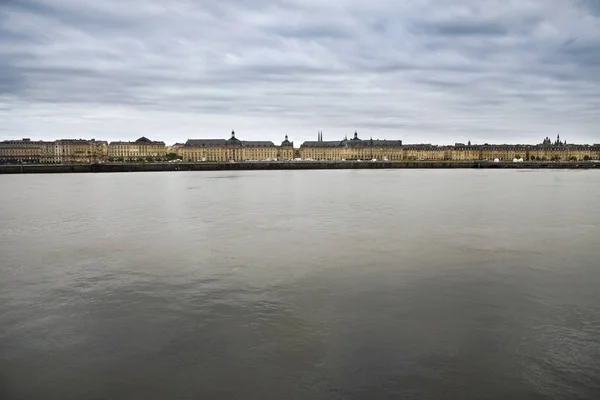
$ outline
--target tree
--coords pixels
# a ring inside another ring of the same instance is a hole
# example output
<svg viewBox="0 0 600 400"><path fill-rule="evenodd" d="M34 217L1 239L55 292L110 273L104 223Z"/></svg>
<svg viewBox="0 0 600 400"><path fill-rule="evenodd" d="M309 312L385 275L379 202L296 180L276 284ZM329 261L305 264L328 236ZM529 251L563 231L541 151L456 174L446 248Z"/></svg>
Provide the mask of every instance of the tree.
<svg viewBox="0 0 600 400"><path fill-rule="evenodd" d="M168 160L172 160L181 159L183 158L175 153L169 153L166 155L166 159Z"/></svg>
<svg viewBox="0 0 600 400"><path fill-rule="evenodd" d="M576 156L572 156L568 158L570 159L568 160L573 161L577 161L577 157Z"/></svg>
<svg viewBox="0 0 600 400"><path fill-rule="evenodd" d="M530 160L533 161L537 160L536 159L536 157L532 155L531 157L530 155Z"/></svg>
<svg viewBox="0 0 600 400"><path fill-rule="evenodd" d="M592 158L588 155L585 155L583 158L584 161L588 161Z"/></svg>

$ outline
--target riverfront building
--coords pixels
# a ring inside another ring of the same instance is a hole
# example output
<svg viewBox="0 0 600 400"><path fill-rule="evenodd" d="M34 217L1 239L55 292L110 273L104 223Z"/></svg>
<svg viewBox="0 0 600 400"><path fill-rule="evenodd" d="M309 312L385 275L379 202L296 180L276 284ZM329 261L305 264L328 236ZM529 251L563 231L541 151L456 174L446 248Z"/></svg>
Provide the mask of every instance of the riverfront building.
<svg viewBox="0 0 600 400"><path fill-rule="evenodd" d="M552 143L548 137L539 145L488 144L478 145L457 143L453 146L441 146L429 144L403 144L401 140L361 140L355 131L353 139L344 139L340 141L323 141L322 132L319 132L317 141L307 141L300 146L299 155L301 159L324 160L372 160L435 161L499 161L510 162L516 159L526 161L571 161L600 160L599 145L570 145L560 140L560 136Z"/></svg>
<svg viewBox="0 0 600 400"><path fill-rule="evenodd" d="M145 137L142 137L133 142L122 142L124 141L111 142L108 146L108 158L114 161L135 161L162 158L166 157L167 151L167 147L163 141L153 141Z"/></svg>
<svg viewBox="0 0 600 400"><path fill-rule="evenodd" d="M318 133L317 140L303 142L299 148L294 148L294 143L286 136L279 146L270 141L240 141L232 131L230 139L190 139L184 143L177 143L168 147L161 141L155 141L142 137L133 142L112 142L108 144L104 141L77 139L63 139L54 141L10 140L0 142L0 163L71 163L159 161L164 160L168 153L174 153L186 162L272 161L277 160L283 161L296 159L326 161L361 160L402 161L496 161L511 162L516 159L526 161L577 161L600 160L600 144L588 145L568 144L558 136L554 142L547 137L538 145L511 144L484 144L480 145L457 143L452 146L441 146L430 144L405 144L400 140L361 139L356 131L350 140L346 137L341 140L324 141L322 132Z"/></svg>
<svg viewBox="0 0 600 400"><path fill-rule="evenodd" d="M317 141L307 141L302 144L299 149L299 157L303 159L322 160L346 160L369 159L392 160L403 160L402 140L375 140L374 139L364 140L360 139L356 131L352 139L345 138L339 141L324 141L322 132L319 132Z"/></svg>
<svg viewBox="0 0 600 400"><path fill-rule="evenodd" d="M256 161L286 159L289 160L293 158L294 153L293 142L289 141L287 135L279 148L271 141L244 141L237 139L233 130L229 139L190 139L182 146L177 149L178 154L182 157L184 161L191 162L216 161L216 162L239 161Z"/></svg>
<svg viewBox="0 0 600 400"><path fill-rule="evenodd" d="M288 140L288 136L286 133L284 141L281 144L278 150L278 153L277 158L280 160L291 160L295 158L295 151L294 147L293 142Z"/></svg>
<svg viewBox="0 0 600 400"><path fill-rule="evenodd" d="M54 158L52 162L59 163L84 163L97 162L106 159L107 153L107 141L97 141L94 139L89 140L81 139L62 139L53 142L54 152Z"/></svg>
<svg viewBox="0 0 600 400"><path fill-rule="evenodd" d="M448 146L441 146L429 144L410 144L403 147L403 160L407 160L412 161L416 160L439 161L452 159L452 148Z"/></svg>
<svg viewBox="0 0 600 400"><path fill-rule="evenodd" d="M28 138L24 138L21 140L7 140L0 143L0 161L6 163L19 163L23 162L32 163L47 163L54 159L53 146L53 142L37 141L32 141Z"/></svg>
<svg viewBox="0 0 600 400"><path fill-rule="evenodd" d="M9 163L87 163L100 161L105 159L107 155L107 142L103 141L76 139L62 139L50 142L44 141L33 141L27 138L20 140L11 140L0 142L0 162Z"/></svg>

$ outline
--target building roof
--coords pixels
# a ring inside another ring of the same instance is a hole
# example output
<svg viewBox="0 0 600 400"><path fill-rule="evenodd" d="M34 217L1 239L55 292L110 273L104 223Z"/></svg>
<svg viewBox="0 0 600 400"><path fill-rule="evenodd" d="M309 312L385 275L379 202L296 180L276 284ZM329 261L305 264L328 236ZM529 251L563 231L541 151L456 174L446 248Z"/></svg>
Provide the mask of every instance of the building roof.
<svg viewBox="0 0 600 400"><path fill-rule="evenodd" d="M284 147L293 147L293 142L291 142L288 140L288 136L286 133L284 141L282 141L281 146Z"/></svg>
<svg viewBox="0 0 600 400"><path fill-rule="evenodd" d="M385 140L375 139L363 140L358 137L358 133L354 132L352 139L345 138L339 141L322 141L322 132L319 132L319 140L315 141L305 141L300 147L321 148L344 147L395 147L402 146L402 140Z"/></svg>
<svg viewBox="0 0 600 400"><path fill-rule="evenodd" d="M242 141L233 137L227 140L223 139L191 139L187 141L184 145L186 147L210 147L233 146L258 147L275 147L275 144L271 141Z"/></svg>
<svg viewBox="0 0 600 400"><path fill-rule="evenodd" d="M372 139L367 142L370 142L372 146L377 147L397 147L402 146L402 140L390 140L382 139L384 140L376 139L374 140Z"/></svg>
<svg viewBox="0 0 600 400"><path fill-rule="evenodd" d="M183 145L186 147L210 147L225 146L227 142L227 140L223 139L190 139Z"/></svg>
<svg viewBox="0 0 600 400"><path fill-rule="evenodd" d="M300 146L305 147L341 147L342 145L342 141L306 141Z"/></svg>
<svg viewBox="0 0 600 400"><path fill-rule="evenodd" d="M95 139L60 139L55 141L55 142L62 143L80 143L95 142Z"/></svg>
<svg viewBox="0 0 600 400"><path fill-rule="evenodd" d="M358 134L359 133L355 132L353 138L351 139L350 140L351 143L357 143L357 144L363 141L359 138L358 139Z"/></svg>
<svg viewBox="0 0 600 400"><path fill-rule="evenodd" d="M29 139L24 139L22 140L5 140L1 142L0 143L4 144L17 145L15 144L24 145L34 145L47 144L51 144L54 142L36 141L32 141Z"/></svg>
<svg viewBox="0 0 600 400"><path fill-rule="evenodd" d="M321 148L342 147L389 147L402 146L402 140L381 140L377 139L363 140L357 138L355 139L346 139L339 141L306 141L300 146L303 147Z"/></svg>
<svg viewBox="0 0 600 400"><path fill-rule="evenodd" d="M439 149L440 147L441 146L433 145L428 143L424 143L422 144L408 144L404 145L404 148L409 149L416 149L420 150L433 149Z"/></svg>
<svg viewBox="0 0 600 400"><path fill-rule="evenodd" d="M110 142L110 145L128 145L132 144L145 145L164 145L166 144L162 141L153 141L145 137L142 137L133 142L129 141L118 141Z"/></svg>
<svg viewBox="0 0 600 400"><path fill-rule="evenodd" d="M250 147L275 147L275 144L271 141L242 141L242 145Z"/></svg>

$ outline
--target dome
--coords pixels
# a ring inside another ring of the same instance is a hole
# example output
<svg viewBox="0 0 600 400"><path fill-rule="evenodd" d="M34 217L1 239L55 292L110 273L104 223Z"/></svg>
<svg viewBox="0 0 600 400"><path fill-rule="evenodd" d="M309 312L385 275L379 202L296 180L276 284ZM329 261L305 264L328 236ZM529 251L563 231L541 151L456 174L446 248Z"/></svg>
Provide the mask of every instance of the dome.
<svg viewBox="0 0 600 400"><path fill-rule="evenodd" d="M228 144L241 144L241 141L235 137L235 133L236 132L232 131L230 140L229 138L228 140Z"/></svg>
<svg viewBox="0 0 600 400"><path fill-rule="evenodd" d="M287 146L293 146L293 143L288 140L288 136L286 133L285 138L285 139L281 144L282 147Z"/></svg>

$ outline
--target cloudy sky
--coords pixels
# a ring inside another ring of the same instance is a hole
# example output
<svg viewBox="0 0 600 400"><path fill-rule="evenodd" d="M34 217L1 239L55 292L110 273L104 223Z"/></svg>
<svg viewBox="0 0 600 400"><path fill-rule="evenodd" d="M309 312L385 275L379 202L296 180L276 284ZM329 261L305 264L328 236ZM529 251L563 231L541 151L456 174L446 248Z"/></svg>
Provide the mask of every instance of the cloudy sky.
<svg viewBox="0 0 600 400"><path fill-rule="evenodd" d="M472 141L476 143L536 143L558 133L572 143L600 142L600 0L370 0L0 0L0 139L27 137L39 139L86 138L133 140L142 135L172 143L192 138L225 138L233 128L240 139L281 140L286 132L295 143L316 139L318 129L323 131L325 140L339 139L357 130L362 137L403 139L405 143L448 143Z"/></svg>

